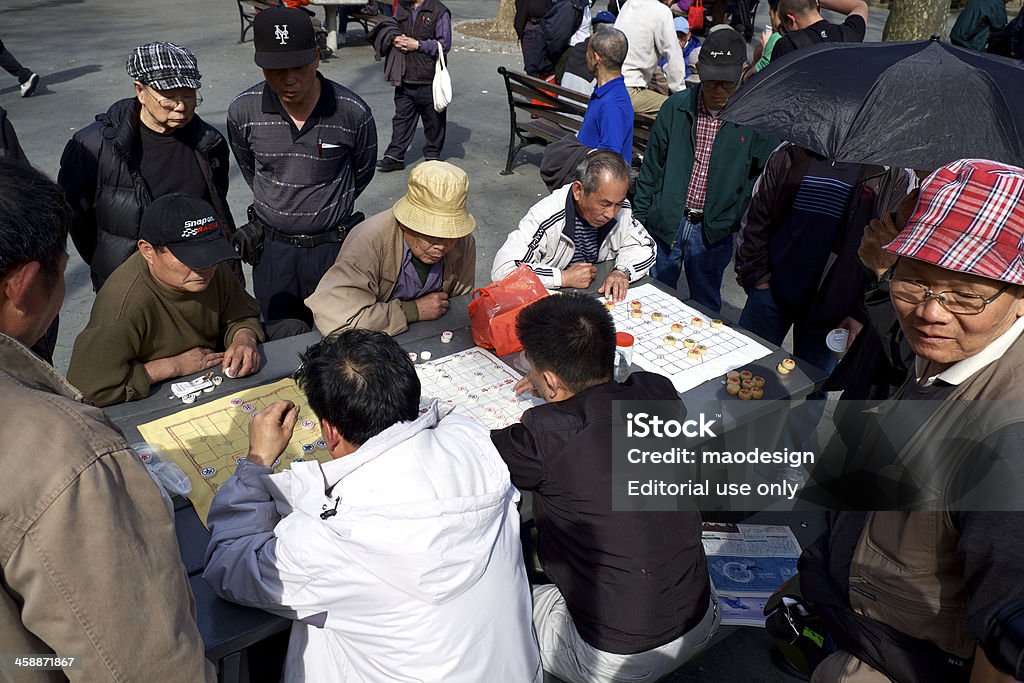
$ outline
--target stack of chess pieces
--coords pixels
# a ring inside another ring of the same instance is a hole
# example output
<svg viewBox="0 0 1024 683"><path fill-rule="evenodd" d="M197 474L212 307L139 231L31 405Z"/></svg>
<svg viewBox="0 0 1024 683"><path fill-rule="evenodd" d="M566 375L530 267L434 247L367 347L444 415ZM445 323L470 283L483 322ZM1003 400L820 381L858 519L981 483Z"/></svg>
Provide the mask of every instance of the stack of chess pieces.
<svg viewBox="0 0 1024 683"><path fill-rule="evenodd" d="M730 396L736 396L742 400L760 400L764 397L765 377L755 376L748 370L733 370L728 372L725 379L726 391ZM785 358L777 365L776 370L780 375L788 375L796 366L795 361L789 358Z"/></svg>

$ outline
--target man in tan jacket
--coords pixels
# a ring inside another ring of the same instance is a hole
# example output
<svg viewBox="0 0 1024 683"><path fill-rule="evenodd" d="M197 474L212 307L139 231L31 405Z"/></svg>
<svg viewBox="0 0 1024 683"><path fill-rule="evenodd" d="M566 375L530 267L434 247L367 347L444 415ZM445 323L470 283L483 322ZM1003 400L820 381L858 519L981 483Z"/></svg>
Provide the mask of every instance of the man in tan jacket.
<svg viewBox="0 0 1024 683"><path fill-rule="evenodd" d="M360 328L380 331L395 335L405 331L412 322L441 318L448 311L448 298L469 293L474 287L476 245L472 233L477 222L466 208L469 183L467 173L452 164L438 161L426 161L410 171L407 193L394 204L393 208L372 216L354 228L344 243L335 263L321 280L315 292L304 302L312 310L317 328L325 335L339 329Z"/></svg>
<svg viewBox="0 0 1024 683"><path fill-rule="evenodd" d="M26 670L15 673L4 665L0 679L35 682L59 681L176 682L216 681L214 667L204 659L204 647L194 620L194 603L180 559L171 517L149 475L100 410L82 403L82 394L27 348L45 333L62 304L70 211L58 186L26 164L0 158L0 268L0 431L5 441L0 460L0 649L4 656L64 657L69 670Z"/></svg>

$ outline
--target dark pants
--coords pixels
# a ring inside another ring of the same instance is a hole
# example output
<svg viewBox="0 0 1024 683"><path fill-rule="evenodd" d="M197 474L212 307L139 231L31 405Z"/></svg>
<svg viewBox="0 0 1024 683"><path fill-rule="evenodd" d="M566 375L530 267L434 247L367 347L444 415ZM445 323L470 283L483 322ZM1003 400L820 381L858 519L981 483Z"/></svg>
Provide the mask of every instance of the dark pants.
<svg viewBox="0 0 1024 683"><path fill-rule="evenodd" d="M825 343L828 329L798 320L777 304L769 288L761 289L748 289L748 297L739 320L739 326L759 336L777 346L781 346L789 329L793 327L793 352L796 357L813 365L828 373L832 372L838 361ZM811 439L825 410L826 391L822 390L810 394L805 402L791 409L783 429L781 445L791 449L804 450L815 450L817 446Z"/></svg>
<svg viewBox="0 0 1024 683"><path fill-rule="evenodd" d="M310 325L301 320L293 319L282 319L263 324L263 326L267 341L273 341L289 337L304 334L310 331Z"/></svg>
<svg viewBox="0 0 1024 683"><path fill-rule="evenodd" d="M524 62L524 70L528 75L543 79L552 75L555 71L555 66L547 56L544 45L544 40L539 23L526 22L521 40L521 46Z"/></svg>
<svg viewBox="0 0 1024 683"><path fill-rule="evenodd" d="M313 321L312 313L304 304L304 299L313 293L322 277L334 263L340 250L340 243L330 243L311 248L295 247L272 240L268 234L264 246L264 252L260 263L253 268L253 288L264 319L268 326L276 321L287 319L301 320L312 327Z"/></svg>
<svg viewBox="0 0 1024 683"><path fill-rule="evenodd" d="M406 152L411 144L417 127L418 118L422 118L426 141L423 148L423 157L428 160L439 159L444 145L446 133L446 111L439 113L433 109L432 85L428 84L416 85L403 85L395 88L395 113L392 123L392 139L383 156L404 162Z"/></svg>
<svg viewBox="0 0 1024 683"><path fill-rule="evenodd" d="M32 76L32 71L22 66L12 54L4 48L3 40L0 40L0 66L18 79L19 83L24 83Z"/></svg>

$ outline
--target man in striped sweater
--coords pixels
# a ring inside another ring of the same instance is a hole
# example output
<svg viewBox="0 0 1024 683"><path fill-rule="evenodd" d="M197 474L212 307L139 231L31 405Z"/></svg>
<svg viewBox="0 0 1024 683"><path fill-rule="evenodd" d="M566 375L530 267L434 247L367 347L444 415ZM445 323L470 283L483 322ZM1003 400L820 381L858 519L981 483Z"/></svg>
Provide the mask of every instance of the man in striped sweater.
<svg viewBox="0 0 1024 683"><path fill-rule="evenodd" d="M596 273L596 263L613 260L616 266L597 291L616 301L624 299L630 283L645 276L655 261L655 244L643 226L633 218L630 204L626 199L629 183L629 170L621 156L615 151L599 150L588 155L579 167L578 180L555 191L532 207L496 254L491 273L493 280L500 280L521 264L527 264L549 290L564 287L583 289L589 288Z"/></svg>
<svg viewBox="0 0 1024 683"><path fill-rule="evenodd" d="M260 12L254 21L255 60L266 78L239 95L229 107L227 126L230 145L243 176L254 192L248 224L239 228L243 244L255 242L263 246L241 256L253 265L253 287L265 322L297 318L311 325L314 317L302 301L312 294L324 274L334 262L349 228L360 221L353 215L354 202L373 178L376 155L376 126L369 106L353 91L318 74L319 53L310 19L298 9L274 8Z"/></svg>

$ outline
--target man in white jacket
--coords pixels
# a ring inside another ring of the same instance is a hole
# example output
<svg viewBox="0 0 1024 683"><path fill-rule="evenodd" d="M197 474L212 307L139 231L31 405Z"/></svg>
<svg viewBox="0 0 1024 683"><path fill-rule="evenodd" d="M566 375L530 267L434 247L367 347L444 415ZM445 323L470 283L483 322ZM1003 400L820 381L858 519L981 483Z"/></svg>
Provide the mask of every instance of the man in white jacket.
<svg viewBox="0 0 1024 683"><path fill-rule="evenodd" d="M495 256L491 276L496 281L506 276L520 264L527 264L549 290L564 287L583 289L589 288L596 273L595 263L614 260L615 268L597 291L615 301L624 300L629 284L645 276L655 262L656 250L654 242L643 226L633 218L630 203L626 200L629 184L629 168L617 152L597 149L589 154L579 166L577 180L558 189L532 207Z"/></svg>
<svg viewBox="0 0 1024 683"><path fill-rule="evenodd" d="M250 449L233 476L218 490L208 516L211 538L204 578L221 597L295 618L285 666L285 681L311 683L425 681L541 681L538 648L531 624L531 599L521 553L517 504L520 497L485 428L436 401L420 415L420 384L411 361L401 347L385 333L355 329L333 334L308 349L295 376L319 421L332 462L293 462L291 469L274 475L272 466L289 442L299 414L295 404L281 400L255 416L250 425Z"/></svg>
<svg viewBox="0 0 1024 683"><path fill-rule="evenodd" d="M614 26L626 35L629 48L621 70L636 113L656 117L667 96L649 89L661 58L667 59L664 69L668 89L671 94L685 89L685 61L676 36L673 16L669 7L674 0L629 0L622 7Z"/></svg>

